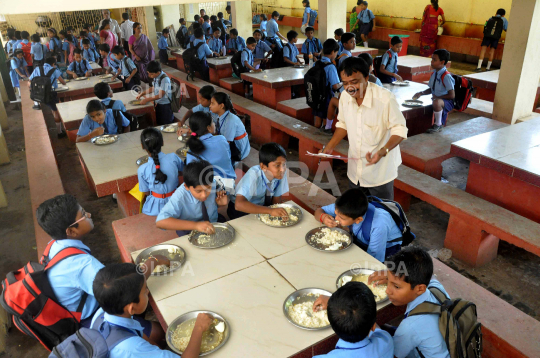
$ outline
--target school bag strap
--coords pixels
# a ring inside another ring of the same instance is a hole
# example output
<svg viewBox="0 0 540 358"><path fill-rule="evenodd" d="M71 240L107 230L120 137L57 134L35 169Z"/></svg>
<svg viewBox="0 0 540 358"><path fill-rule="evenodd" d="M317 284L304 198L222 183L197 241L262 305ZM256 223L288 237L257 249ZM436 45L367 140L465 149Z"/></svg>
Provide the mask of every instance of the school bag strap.
<svg viewBox="0 0 540 358"><path fill-rule="evenodd" d="M109 104L106 105L106 108L109 109L113 109L113 106L115 102L116 101L111 99L109 103Z"/></svg>
<svg viewBox="0 0 540 358"><path fill-rule="evenodd" d="M362 236L364 239L368 244L369 245L371 229L372 227L375 211L375 207L370 203L368 203L368 207L362 225Z"/></svg>
<svg viewBox="0 0 540 358"><path fill-rule="evenodd" d="M446 87L444 83L444 78L447 77L445 76L450 74L450 72L449 71L445 71L441 76L441 82L446 89ZM435 85L436 77L436 73L435 75L435 79L434 83Z"/></svg>

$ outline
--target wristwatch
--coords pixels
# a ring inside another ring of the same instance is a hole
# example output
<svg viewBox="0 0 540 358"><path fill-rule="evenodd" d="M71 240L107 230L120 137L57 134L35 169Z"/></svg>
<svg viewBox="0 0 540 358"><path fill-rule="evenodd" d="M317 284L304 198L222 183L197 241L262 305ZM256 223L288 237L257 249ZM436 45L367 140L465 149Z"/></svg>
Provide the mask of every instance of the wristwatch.
<svg viewBox="0 0 540 358"><path fill-rule="evenodd" d="M389 152L389 149L385 147L382 147L384 148L380 148L386 152L384 154L383 157L386 157Z"/></svg>

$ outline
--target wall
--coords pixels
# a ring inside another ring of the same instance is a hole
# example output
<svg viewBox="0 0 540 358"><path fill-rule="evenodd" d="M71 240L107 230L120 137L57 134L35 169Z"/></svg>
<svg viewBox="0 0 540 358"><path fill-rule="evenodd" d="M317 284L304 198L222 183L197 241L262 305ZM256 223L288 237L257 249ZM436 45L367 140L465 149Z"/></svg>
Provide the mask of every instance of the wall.
<svg viewBox="0 0 540 358"><path fill-rule="evenodd" d="M180 9L181 5L175 4L177 5L164 5L160 6L161 24L156 29L159 33L162 29L167 26L174 25L175 30L177 31L179 27Z"/></svg>

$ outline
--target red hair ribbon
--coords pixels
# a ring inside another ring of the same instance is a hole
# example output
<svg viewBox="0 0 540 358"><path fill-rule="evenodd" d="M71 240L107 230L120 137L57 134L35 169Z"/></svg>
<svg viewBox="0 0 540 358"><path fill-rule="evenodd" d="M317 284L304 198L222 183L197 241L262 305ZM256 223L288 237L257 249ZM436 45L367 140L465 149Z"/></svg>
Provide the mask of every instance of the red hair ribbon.
<svg viewBox="0 0 540 358"><path fill-rule="evenodd" d="M160 169L160 165L156 165L156 167L155 165L156 169Z"/></svg>
<svg viewBox="0 0 540 358"><path fill-rule="evenodd" d="M197 135L194 131L193 133L192 131L191 136L197 136Z"/></svg>

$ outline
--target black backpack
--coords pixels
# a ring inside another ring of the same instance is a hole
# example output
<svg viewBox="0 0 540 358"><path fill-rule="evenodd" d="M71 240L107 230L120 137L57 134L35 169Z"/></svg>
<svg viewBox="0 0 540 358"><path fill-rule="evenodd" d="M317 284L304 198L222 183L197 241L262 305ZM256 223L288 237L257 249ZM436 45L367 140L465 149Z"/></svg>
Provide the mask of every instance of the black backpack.
<svg viewBox="0 0 540 358"><path fill-rule="evenodd" d="M282 45L281 47L279 46L278 41L280 42L282 41L278 38L273 38L275 46L272 50L271 67L274 68L280 68L285 66L283 51L283 46L285 46L281 43Z"/></svg>
<svg viewBox="0 0 540 358"><path fill-rule="evenodd" d="M190 47L183 52L182 56L184 63L184 67L188 75L187 78L188 81L190 76L193 81L195 77L195 73L199 67L201 61L198 56L198 49L206 42L202 41L198 45L194 46L192 41Z"/></svg>
<svg viewBox="0 0 540 358"><path fill-rule="evenodd" d="M323 111L326 107L328 92L328 86L326 82L326 73L324 69L327 66L332 64L321 61L317 61L313 67L304 75L304 82L306 97L306 102L314 111Z"/></svg>
<svg viewBox="0 0 540 358"><path fill-rule="evenodd" d="M181 100L182 95L181 86L177 85L176 82L171 81L171 92L166 94L169 99L171 104L171 108L173 112L174 113L178 113L182 107ZM157 78L158 86L161 86L161 82L163 78L168 76L166 74L162 74Z"/></svg>
<svg viewBox="0 0 540 358"><path fill-rule="evenodd" d="M382 57L384 56L378 56L373 59L373 65L374 69L373 71L375 75L375 76L379 77L379 73L380 67L382 63ZM387 50L387 52L389 56L389 63L392 58L392 52L389 50Z"/></svg>
<svg viewBox="0 0 540 358"><path fill-rule="evenodd" d="M250 50L246 48L241 51L237 52L232 56L231 60L231 64L234 74L240 78L242 73L248 72L247 68L246 68L242 62L241 58L243 51L248 51Z"/></svg>
<svg viewBox="0 0 540 358"><path fill-rule="evenodd" d="M501 37L504 25L503 19L500 17L495 17L497 16L490 18L486 23L484 29L484 37L490 38L493 39L500 39Z"/></svg>
<svg viewBox="0 0 540 358"><path fill-rule="evenodd" d="M181 47L184 49L188 46L186 44L187 36L187 30L185 36L182 30L186 27L182 25L176 34L176 38Z"/></svg>
<svg viewBox="0 0 540 358"><path fill-rule="evenodd" d="M115 102L115 100L110 100L109 104L104 106L108 109L111 109L118 129L118 133L116 134L122 134L123 122L120 114L125 115L123 116L127 118L130 123L130 131L135 131L139 129L139 124L138 117L135 116L130 113L122 111L123 110L117 110L112 108Z"/></svg>
<svg viewBox="0 0 540 358"><path fill-rule="evenodd" d="M34 101L42 103L50 103L54 97L52 97L53 89L51 79L52 74L56 71L56 68L52 68L46 75L43 66L39 66L39 70L41 75L33 78L31 82L31 87L30 98Z"/></svg>
<svg viewBox="0 0 540 358"><path fill-rule="evenodd" d="M454 105L454 109L460 112L464 111L467 108L471 101L474 88L472 80L466 78L458 75L452 74L447 71L441 76L441 81L444 86L444 79L446 75L450 75L454 78L455 84L453 89L455 92ZM451 90L450 88L446 90Z"/></svg>
<svg viewBox="0 0 540 358"><path fill-rule="evenodd" d="M140 74L138 70L132 78L133 83L137 85L140 85ZM129 70L127 71L131 73L136 67L134 68L130 68L129 64L127 61L128 57L126 55L123 60L124 66Z"/></svg>

